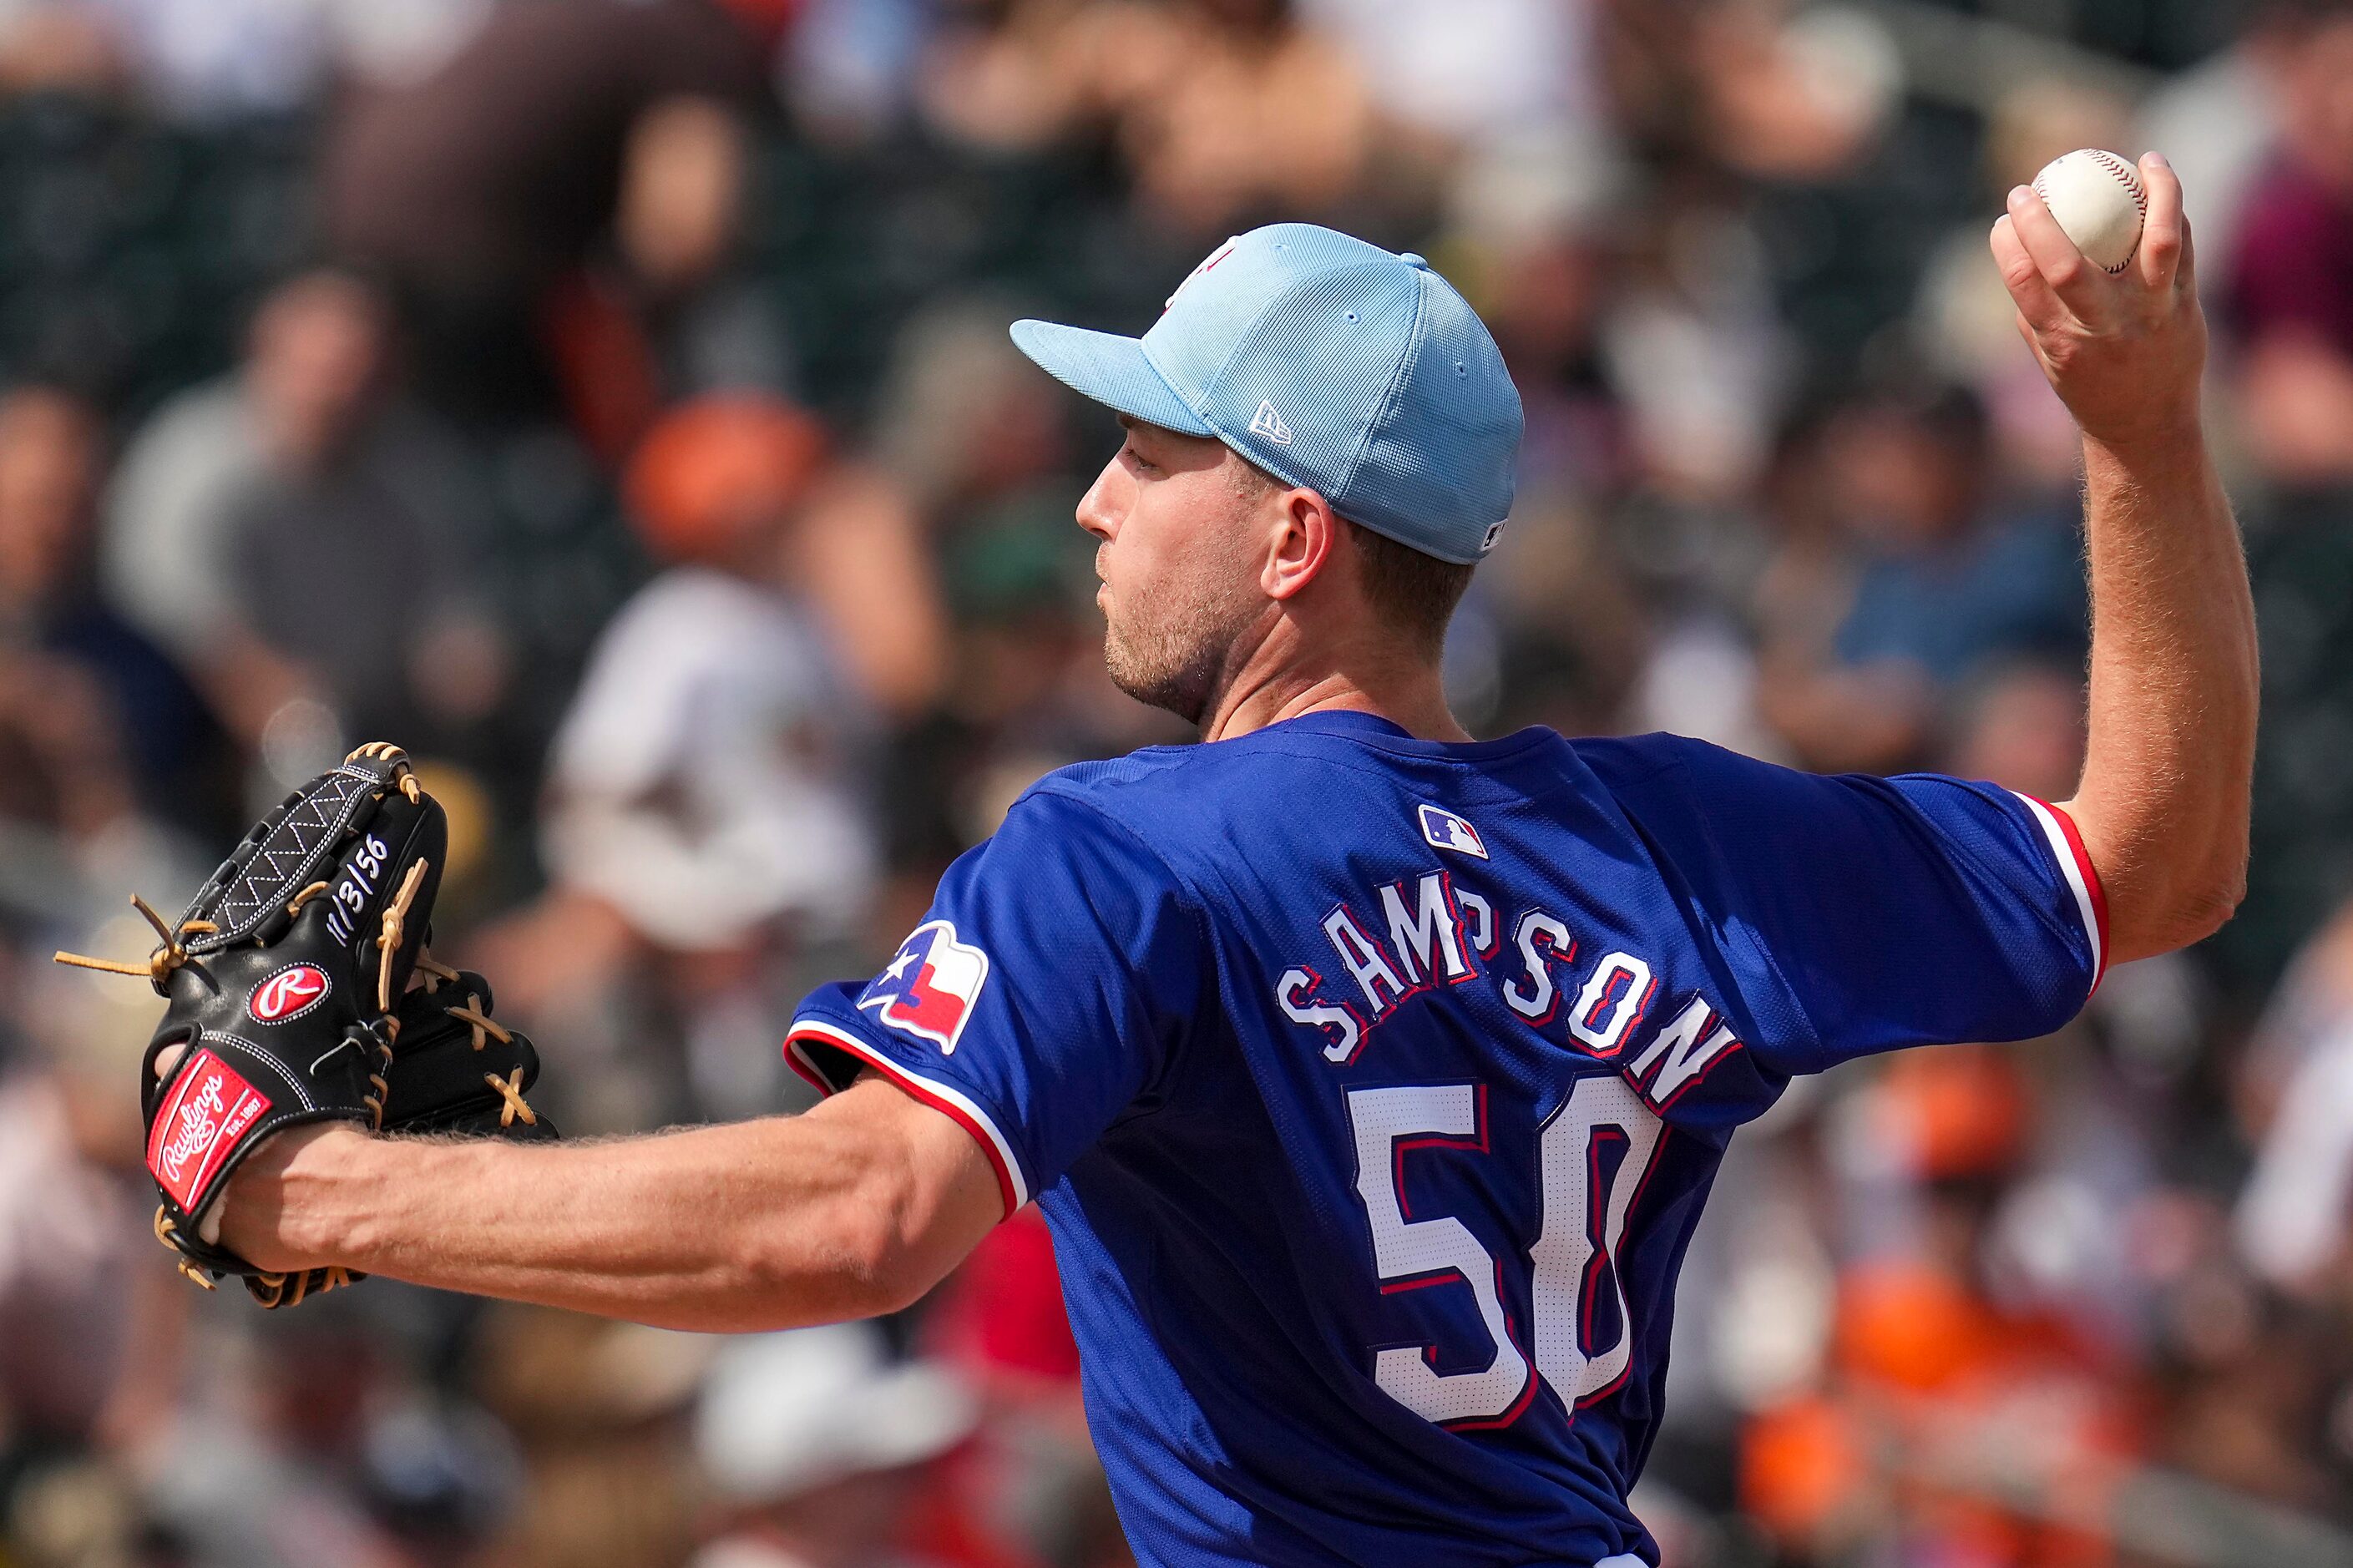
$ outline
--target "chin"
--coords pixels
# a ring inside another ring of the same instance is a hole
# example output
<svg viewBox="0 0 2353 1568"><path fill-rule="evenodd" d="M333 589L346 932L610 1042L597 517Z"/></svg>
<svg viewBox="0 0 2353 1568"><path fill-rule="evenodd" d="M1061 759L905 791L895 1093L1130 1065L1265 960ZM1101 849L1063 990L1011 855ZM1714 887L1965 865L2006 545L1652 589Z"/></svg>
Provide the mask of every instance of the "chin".
<svg viewBox="0 0 2353 1568"><path fill-rule="evenodd" d="M1197 689L1200 684L1166 671L1148 671L1120 654L1116 645L1107 639L1104 652L1106 670L1113 685L1125 695L1147 706L1167 711L1192 724L1198 724L1206 709L1206 692Z"/></svg>

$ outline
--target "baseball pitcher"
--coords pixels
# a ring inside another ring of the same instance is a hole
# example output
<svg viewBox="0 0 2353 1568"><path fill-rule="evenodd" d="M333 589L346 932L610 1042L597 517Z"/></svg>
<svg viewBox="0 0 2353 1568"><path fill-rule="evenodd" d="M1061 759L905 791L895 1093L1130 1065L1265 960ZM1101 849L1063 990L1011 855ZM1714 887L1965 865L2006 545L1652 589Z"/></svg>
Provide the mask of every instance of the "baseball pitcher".
<svg viewBox="0 0 2353 1568"><path fill-rule="evenodd" d="M1005 1215L1035 1201L1053 1229L1095 1437L1137 1558L1147 1564L1651 1564L1658 1550L1626 1503L1659 1422L1674 1279L1729 1138L1801 1074L1902 1046L2042 1036L2080 1009L2105 967L2195 942L2228 917L2242 887L2256 693L2252 609L2237 536L2199 427L2204 339L2178 182L2152 155L2145 242L2120 275L2089 266L2031 192L2016 191L1991 242L2028 342L2083 430L2094 626L2087 764L2073 799L2052 804L1950 777L1810 777L1670 735L1580 741L1541 730L1473 742L1443 702L1439 650L1451 610L1509 516L1522 410L1495 345L1468 304L1425 262L1304 224L1262 227L1218 247L1140 341L1024 321L1013 336L1043 368L1117 413L1126 437L1076 511L1095 542L1110 670L1125 690L1198 723L1203 742L1068 768L1041 780L943 880L934 905L880 973L809 995L784 1049L830 1098L807 1115L605 1142L385 1135L352 1118L291 1125L241 1161L219 1199L218 1248L275 1276L362 1272L700 1331L765 1330L893 1310L917 1300Z"/></svg>

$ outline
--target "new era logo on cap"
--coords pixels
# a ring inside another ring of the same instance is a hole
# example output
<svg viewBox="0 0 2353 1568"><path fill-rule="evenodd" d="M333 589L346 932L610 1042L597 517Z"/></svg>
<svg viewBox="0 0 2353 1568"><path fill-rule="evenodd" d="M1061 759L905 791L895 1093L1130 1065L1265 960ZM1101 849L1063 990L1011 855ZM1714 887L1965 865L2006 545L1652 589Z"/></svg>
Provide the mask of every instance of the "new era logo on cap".
<svg viewBox="0 0 2353 1568"><path fill-rule="evenodd" d="M1422 804L1418 806L1417 813L1424 839L1434 847L1484 859L1491 858L1477 830L1461 816L1431 805Z"/></svg>
<svg viewBox="0 0 2353 1568"><path fill-rule="evenodd" d="M1293 432L1269 400L1261 400L1248 428L1250 432L1262 437L1280 445L1290 446L1293 439Z"/></svg>

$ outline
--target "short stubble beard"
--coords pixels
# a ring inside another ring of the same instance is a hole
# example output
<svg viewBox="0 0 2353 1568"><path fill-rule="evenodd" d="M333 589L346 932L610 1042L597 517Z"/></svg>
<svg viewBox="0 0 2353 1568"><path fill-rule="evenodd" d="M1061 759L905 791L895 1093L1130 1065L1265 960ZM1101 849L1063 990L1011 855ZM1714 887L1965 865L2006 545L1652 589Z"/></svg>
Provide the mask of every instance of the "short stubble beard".
<svg viewBox="0 0 2353 1568"><path fill-rule="evenodd" d="M1113 685L1136 700L1174 713L1190 724L1200 725L1225 675L1229 653L1255 611L1251 597L1206 582L1158 584L1107 620L1105 662Z"/></svg>

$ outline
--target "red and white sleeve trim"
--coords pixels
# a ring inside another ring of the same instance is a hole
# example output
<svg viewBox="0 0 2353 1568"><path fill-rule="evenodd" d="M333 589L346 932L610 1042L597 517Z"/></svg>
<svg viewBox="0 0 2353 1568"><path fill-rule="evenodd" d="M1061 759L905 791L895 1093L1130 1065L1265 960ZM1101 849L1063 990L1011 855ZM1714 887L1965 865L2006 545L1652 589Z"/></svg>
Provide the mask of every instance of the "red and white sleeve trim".
<svg viewBox="0 0 2353 1568"><path fill-rule="evenodd" d="M951 1084L915 1074L849 1033L818 1020L805 1018L794 1022L784 1043L786 1063L827 1097L838 1089L800 1048L803 1040L813 1040L846 1053L885 1076L906 1094L939 1111L964 1127L980 1147L994 1170L1008 1217L1030 1200L1026 1180L1010 1144L987 1112L974 1100Z"/></svg>
<svg viewBox="0 0 2353 1568"><path fill-rule="evenodd" d="M2041 826L2075 900L2077 910L2091 945L2094 963L2094 991L2104 974L2108 949L2108 917L2104 890L2073 820L2063 809L2022 793L2019 797L2028 806Z"/></svg>

